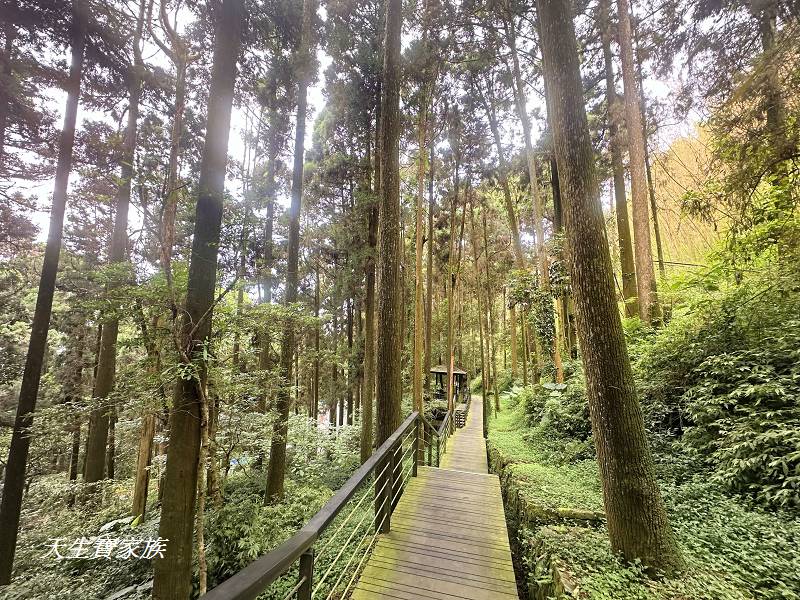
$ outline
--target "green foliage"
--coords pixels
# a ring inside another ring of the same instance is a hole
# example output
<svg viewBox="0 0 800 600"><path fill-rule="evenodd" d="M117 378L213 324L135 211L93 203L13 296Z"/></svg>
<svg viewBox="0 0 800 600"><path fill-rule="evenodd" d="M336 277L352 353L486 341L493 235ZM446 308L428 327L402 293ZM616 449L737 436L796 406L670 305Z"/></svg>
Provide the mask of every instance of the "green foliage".
<svg viewBox="0 0 800 600"><path fill-rule="evenodd" d="M527 321L546 348L552 346L555 334L555 313L553 307L553 300L555 296L555 292L553 288L547 291L541 286L537 272L533 270L515 270L510 273L508 281L509 295L509 302L514 305L521 304L527 308ZM564 282L559 279L557 288L560 289Z"/></svg>
<svg viewBox="0 0 800 600"><path fill-rule="evenodd" d="M265 478L246 478L242 476L231 480L226 488L226 501L222 507L215 507L207 513L205 528L208 550L209 588L226 579L287 539L321 508L333 493L330 489L317 485L299 484L289 480L286 487L286 500L276 505L264 506Z"/></svg>
<svg viewBox="0 0 800 600"><path fill-rule="evenodd" d="M695 461L695 468L707 468L714 479L733 491L747 494L765 504L789 508L800 506L800 422L798 360L800 341L800 323L797 319L800 303L791 268L765 267L765 272L751 276L737 285L726 284L724 277L717 273L690 282L683 288L688 300L675 311L672 321L658 332L644 329L635 322L627 324L636 377L648 426L655 435L681 438L681 445L670 450L679 453L682 447Z"/></svg>
<svg viewBox="0 0 800 600"><path fill-rule="evenodd" d="M789 321L782 336L763 339L761 347L716 355L708 358L695 369L695 383L683 394L688 413L695 426L688 428L684 441L715 468L713 477L736 491L751 493L758 501L784 507L800 507L800 374L800 321Z"/></svg>
<svg viewBox="0 0 800 600"><path fill-rule="evenodd" d="M508 502L525 503L527 522L516 523L517 534L512 541L527 574L525 578L534 598L553 598L564 588L573 590L570 596L596 600L797 600L800 596L800 562L795 550L800 534L800 520L785 514L754 510L724 494L715 481L710 481L703 474L675 483L661 481L669 517L687 563L687 570L678 577L669 579L649 579L638 563L627 564L611 551L608 534L600 521L579 521L580 527L554 524L553 514L570 514L563 509L602 511L602 496L596 463L592 459L565 464L553 449L552 440L543 439L536 430L529 427L524 403L532 397L531 391L520 391L503 395L503 410L490 423L489 448L496 461L505 465L502 479ZM656 456L657 461L673 464L675 458L671 455ZM670 452L674 452L674 446L665 446Z"/></svg>
<svg viewBox="0 0 800 600"><path fill-rule="evenodd" d="M520 463L510 466L510 475L520 490L520 495L533 504L551 510L568 509L603 512L602 492L599 479L597 464L593 458L570 464L555 465L536 463Z"/></svg>
<svg viewBox="0 0 800 600"><path fill-rule="evenodd" d="M567 461L593 457L594 453L591 437L591 425L589 415L588 401L582 376L582 371L579 370L563 384L551 383L537 384L525 387L515 386L501 396L505 404L514 407L519 407L524 411L526 423L531 429L526 435L549 441L552 448L556 448L562 460Z"/></svg>

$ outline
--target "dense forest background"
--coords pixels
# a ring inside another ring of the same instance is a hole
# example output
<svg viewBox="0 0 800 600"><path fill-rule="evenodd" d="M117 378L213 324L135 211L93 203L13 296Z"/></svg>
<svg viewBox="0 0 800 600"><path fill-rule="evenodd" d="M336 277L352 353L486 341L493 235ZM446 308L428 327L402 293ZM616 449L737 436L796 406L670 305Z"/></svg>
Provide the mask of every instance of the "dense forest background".
<svg viewBox="0 0 800 600"><path fill-rule="evenodd" d="M603 511L596 455L595 380L577 324L594 302L576 293L580 240L570 236L572 192L558 118L571 97L554 95L549 26L542 1L195 0L3 0L0 8L0 474L4 482L0 528L1 598L147 598L155 576L156 597L196 597L298 531L414 407L433 418L453 407L434 394L431 366L462 367L492 415L495 447L520 457L535 488L553 490L563 504L574 492L594 512ZM591 184L613 270L613 304L617 306L649 451L684 558L674 563L689 574L684 589L646 586L630 598L798 598L800 520L800 222L798 218L800 7L794 0L580 0L571 4L591 152ZM120 535L171 539L174 560L55 560L52 541L96 536L103 526ZM652 571L591 553L608 541L548 542L588 549L574 564L603 575L587 588L591 598L621 598ZM603 274L603 262L587 262L582 266Z"/></svg>

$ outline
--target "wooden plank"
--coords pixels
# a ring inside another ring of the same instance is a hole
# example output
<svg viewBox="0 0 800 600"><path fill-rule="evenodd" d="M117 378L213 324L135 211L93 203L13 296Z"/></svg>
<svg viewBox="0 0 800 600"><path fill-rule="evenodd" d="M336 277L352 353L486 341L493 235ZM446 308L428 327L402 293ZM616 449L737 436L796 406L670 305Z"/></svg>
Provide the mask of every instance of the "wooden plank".
<svg viewBox="0 0 800 600"><path fill-rule="evenodd" d="M442 468L420 467L416 478L410 480L393 514L391 531L379 537L372 554L352 594L353 600L457 600L518 600L499 479L488 473L485 445L482 435L482 404L478 401L473 403L465 426L450 437L448 452L441 459Z"/></svg>
<svg viewBox="0 0 800 600"><path fill-rule="evenodd" d="M448 597L462 598L466 600L481 600L510 598L517 600L514 586L503 585L503 582L493 582L470 580L463 578L458 582L442 576L425 576L421 574L405 572L393 566L387 567L371 562L362 575L362 580L380 585L390 584L405 589L419 590L421 594L441 595Z"/></svg>
<svg viewBox="0 0 800 600"><path fill-rule="evenodd" d="M372 556L372 560L391 564L415 566L426 571L433 571L468 575L474 578L480 578L504 581L509 581L509 575L513 575L513 571L504 565L499 568L494 564L486 562L463 560L449 556L444 557L435 555L392 548L386 546Z"/></svg>

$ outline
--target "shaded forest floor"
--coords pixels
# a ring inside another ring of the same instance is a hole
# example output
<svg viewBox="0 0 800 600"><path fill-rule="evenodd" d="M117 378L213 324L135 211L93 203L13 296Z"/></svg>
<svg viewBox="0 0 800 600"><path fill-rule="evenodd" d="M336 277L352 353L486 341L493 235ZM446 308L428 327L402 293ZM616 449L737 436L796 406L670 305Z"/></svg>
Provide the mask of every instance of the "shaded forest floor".
<svg viewBox="0 0 800 600"><path fill-rule="evenodd" d="M625 600L654 599L800 599L800 566L796 548L800 540L800 519L790 513L769 511L748 505L744 499L729 496L703 472L691 473L675 448L662 445L656 449L657 470L671 521L689 567L679 578L658 581L647 578L637 565L625 565L612 553L603 521L603 500L597 465L583 440L566 438L529 425L526 404L531 399L530 389L515 388L501 395L501 411L490 419L489 449L491 469L501 476L518 578L536 600L558 597Z"/></svg>
<svg viewBox="0 0 800 600"><path fill-rule="evenodd" d="M137 523L130 515L133 487L133 478L105 481L100 491L89 497L84 486L68 486L64 472L36 479L29 489L22 516L15 576L12 585L0 590L1 600L129 600L151 597L152 560L144 558L120 558L120 544L110 558L93 558L95 544L85 546L87 558L58 560L52 550L54 541L60 538L59 553L67 556L75 551L70 549L74 541L106 534L114 540L140 540L157 539L160 514L157 485L152 479L146 518ZM345 426L331 453L321 452L314 460L297 458L287 480L285 501L273 506L264 506L266 473L256 469L235 468L224 485L224 501L221 506L209 505L204 519L209 575L209 589L286 540L303 526L324 504L358 464L357 429ZM67 502L74 491L78 500L71 508Z"/></svg>

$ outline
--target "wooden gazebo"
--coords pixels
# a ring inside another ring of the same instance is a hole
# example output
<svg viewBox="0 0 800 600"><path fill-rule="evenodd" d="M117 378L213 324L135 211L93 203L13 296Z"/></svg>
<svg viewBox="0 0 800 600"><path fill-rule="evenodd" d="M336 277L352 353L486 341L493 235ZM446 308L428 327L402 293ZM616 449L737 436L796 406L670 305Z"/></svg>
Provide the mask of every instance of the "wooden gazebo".
<svg viewBox="0 0 800 600"><path fill-rule="evenodd" d="M434 384L432 394L434 399L443 400L447 400L447 381L448 369L447 365L441 364L431 368L430 372L434 378ZM453 393L454 403L458 404L459 398L468 393L468 379L466 371L455 365L453 371L453 378L454 386Z"/></svg>

